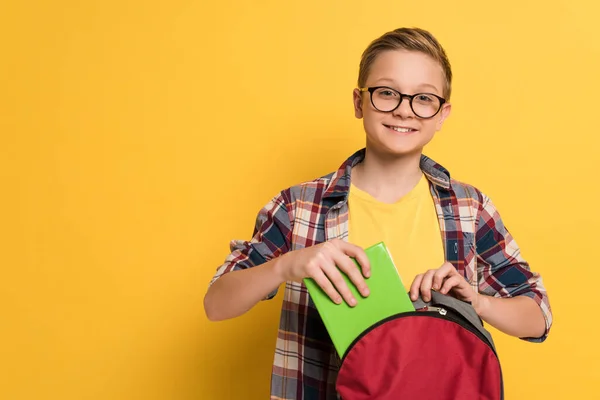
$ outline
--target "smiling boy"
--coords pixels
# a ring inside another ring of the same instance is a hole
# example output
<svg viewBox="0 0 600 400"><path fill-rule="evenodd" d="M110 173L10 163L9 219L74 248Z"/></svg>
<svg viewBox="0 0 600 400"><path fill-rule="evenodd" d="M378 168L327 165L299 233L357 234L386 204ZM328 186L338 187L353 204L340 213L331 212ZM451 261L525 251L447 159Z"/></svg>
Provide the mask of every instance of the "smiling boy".
<svg viewBox="0 0 600 400"><path fill-rule="evenodd" d="M215 320L233 318L248 311L261 300L273 298L282 283L286 283L271 381L271 399L336 399L335 384L339 360L322 322L302 282L305 277L313 278L334 301L357 304L338 270L344 271L364 296L369 296L368 281L370 266L363 249L380 241L386 243L403 278L412 280L410 295L414 300L419 294L427 301L434 289L470 302L483 320L503 332L533 342L542 342L547 336L553 319L541 276L531 270L490 199L474 187L451 178L447 170L423 154L423 150L451 113L450 99L452 74L446 53L434 37L426 30L402 28L385 34L371 43L362 55L357 88L353 92L354 116L363 120L367 146L349 157L338 170L323 177L282 190L259 213L252 239L231 242L231 252L212 280L204 302L208 319ZM355 258L362 268L357 268L350 258Z"/></svg>

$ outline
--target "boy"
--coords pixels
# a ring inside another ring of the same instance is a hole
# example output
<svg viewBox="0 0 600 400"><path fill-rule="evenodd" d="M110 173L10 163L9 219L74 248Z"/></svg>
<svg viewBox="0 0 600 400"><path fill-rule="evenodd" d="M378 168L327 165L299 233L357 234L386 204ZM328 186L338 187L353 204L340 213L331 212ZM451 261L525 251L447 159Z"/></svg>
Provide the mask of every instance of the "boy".
<svg viewBox="0 0 600 400"><path fill-rule="evenodd" d="M357 87L353 93L355 116L362 119L366 135L366 146L354 154L336 171L324 177L283 190L259 212L253 238L248 241L232 241L230 254L214 276L204 302L208 319L219 320L236 317L246 312L261 300L273 298L280 284L286 282L284 298L271 382L271 399L336 399L335 384L339 360L322 322L302 283L303 278L312 277L334 301L357 304L338 270L344 270L363 296L369 296L368 281L370 267L363 249L380 241L385 241L404 279L414 276L409 294L414 301L419 294L428 302L434 289L470 302L483 320L505 333L534 342L545 341L553 320L546 292L539 274L532 272L489 198L473 187L450 178L448 171L421 153L423 148L441 128L451 110L450 99L452 72L445 51L429 31L403 28L385 34L371 43L362 56ZM350 258L357 258L359 269Z"/></svg>

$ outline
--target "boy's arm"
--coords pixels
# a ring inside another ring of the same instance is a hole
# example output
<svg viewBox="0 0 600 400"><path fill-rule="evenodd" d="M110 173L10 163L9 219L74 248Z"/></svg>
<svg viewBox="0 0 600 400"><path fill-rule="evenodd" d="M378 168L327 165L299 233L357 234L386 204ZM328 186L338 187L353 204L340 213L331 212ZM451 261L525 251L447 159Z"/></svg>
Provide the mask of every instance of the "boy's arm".
<svg viewBox="0 0 600 400"><path fill-rule="evenodd" d="M417 275L411 286L410 295L413 301L418 298L419 292L425 301L429 301L431 297L431 290L437 290L443 294L449 294L461 300L471 303L479 316L486 322L505 333L522 338L535 338L528 340L537 341L542 341L547 333L544 316L541 309L533 299L524 295L508 298L502 298L475 292L472 287L450 262L446 262L440 268L430 270L423 274Z"/></svg>
<svg viewBox="0 0 600 400"><path fill-rule="evenodd" d="M209 320L218 321L236 317L245 313L262 300L273 297L279 286L285 281L279 272L281 268L276 265L284 259L280 257L269 261L256 267L233 271L215 281L210 287L204 299L205 312Z"/></svg>
<svg viewBox="0 0 600 400"><path fill-rule="evenodd" d="M523 258L516 242L505 226L495 206L487 196L482 194L483 198L476 235L476 246L479 292L476 308L482 319L503 332L534 342L541 342L545 340L552 324L552 314L546 290L539 274L531 271L529 265Z"/></svg>
<svg viewBox="0 0 600 400"><path fill-rule="evenodd" d="M234 317L243 314L263 299L269 299L275 296L279 287L284 281L277 268L281 260L279 256L289 251L289 246L292 227L287 203L282 193L272 199L268 204L259 211L251 240L233 240L230 245L230 252L225 261L217 270L209 285L204 301L205 312L210 320L220 320Z"/></svg>
<svg viewBox="0 0 600 400"><path fill-rule="evenodd" d="M345 301L352 307L357 302L340 272L345 273L364 296L368 296L368 288L364 279L370 272L369 261L363 249L339 239L334 239L327 242L297 250L291 250L293 205L286 198L285 190L259 212L253 236L250 241L237 240L231 243L231 252L212 280L204 300L204 306L207 317L211 320L222 320L236 317L245 313L260 301L274 297L279 286L286 281L302 282L303 278L312 278L332 300L338 303ZM350 258L356 259L361 267L360 269Z"/></svg>
<svg viewBox="0 0 600 400"><path fill-rule="evenodd" d="M519 296L512 298L500 298L479 294L476 310L481 319L503 332L510 335L522 338L536 338L539 342L546 334L546 328L544 316L539 306L532 298L525 296Z"/></svg>
<svg viewBox="0 0 600 400"><path fill-rule="evenodd" d="M475 241L477 261L478 293L472 287L451 263L447 262L439 268L430 270L415 277L410 289L410 296L413 301L417 299L419 292L425 301L429 301L431 290L438 290L443 294L450 294L464 301L470 302L483 320L503 332L533 342L545 341L552 323L552 315L547 294L539 274L531 271L528 264L522 257L518 246L504 225L498 212L489 198L482 194L482 198Z"/></svg>

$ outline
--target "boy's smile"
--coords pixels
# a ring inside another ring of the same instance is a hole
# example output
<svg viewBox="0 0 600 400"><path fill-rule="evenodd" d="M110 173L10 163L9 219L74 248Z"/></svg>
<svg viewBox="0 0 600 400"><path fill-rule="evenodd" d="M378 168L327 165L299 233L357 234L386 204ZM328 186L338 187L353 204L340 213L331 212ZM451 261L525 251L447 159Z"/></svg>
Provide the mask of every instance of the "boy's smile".
<svg viewBox="0 0 600 400"><path fill-rule="evenodd" d="M404 125L390 125L384 124L385 127L399 134L406 135L418 132L418 129Z"/></svg>

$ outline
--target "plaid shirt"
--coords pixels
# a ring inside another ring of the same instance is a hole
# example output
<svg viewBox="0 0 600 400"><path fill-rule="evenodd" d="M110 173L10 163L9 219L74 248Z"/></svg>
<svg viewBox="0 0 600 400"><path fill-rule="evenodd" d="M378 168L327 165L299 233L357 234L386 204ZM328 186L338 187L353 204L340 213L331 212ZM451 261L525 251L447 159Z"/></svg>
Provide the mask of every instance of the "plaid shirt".
<svg viewBox="0 0 600 400"><path fill-rule="evenodd" d="M522 257L518 246L504 225L491 200L474 187L451 179L448 171L427 157L421 156L421 168L428 180L443 235L445 256L476 290L487 295L501 297L527 296L533 298L540 306L546 321L546 331L541 338L522 338L529 341L540 342L545 341L552 322L552 316L547 294L539 274L531 271L528 264ZM364 159L365 149L354 153L335 173L284 190L275 197L259 212L252 239L247 241L237 240L231 241L231 253L217 271L210 284L226 273L259 265L286 252L301 249L335 238L348 240L348 197L351 168ZM286 282L271 380L271 399L338 399L335 384L340 361L319 315L303 284ZM277 289L266 298L275 297Z"/></svg>

